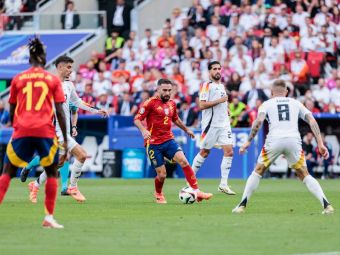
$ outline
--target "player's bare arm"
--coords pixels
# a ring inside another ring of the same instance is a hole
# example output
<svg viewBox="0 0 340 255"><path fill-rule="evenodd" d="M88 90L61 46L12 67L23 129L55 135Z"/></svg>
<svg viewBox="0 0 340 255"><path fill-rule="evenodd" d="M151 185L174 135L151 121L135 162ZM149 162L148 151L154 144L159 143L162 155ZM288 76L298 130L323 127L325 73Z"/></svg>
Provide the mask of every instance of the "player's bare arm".
<svg viewBox="0 0 340 255"><path fill-rule="evenodd" d="M134 123L140 131L142 134L143 138L147 140L151 138L151 133L144 127L142 123L139 119L135 119L134 122Z"/></svg>
<svg viewBox="0 0 340 255"><path fill-rule="evenodd" d="M262 126L266 116L266 114L261 112L262 113L259 113L256 119L253 124L249 135L248 138L247 142L244 143L240 148L239 153L241 154L245 153L247 149L250 145L252 141L255 137L257 134L259 130Z"/></svg>
<svg viewBox="0 0 340 255"><path fill-rule="evenodd" d="M72 125L72 136L75 137L78 135L77 127L78 115L78 111L72 111L71 123Z"/></svg>
<svg viewBox="0 0 340 255"><path fill-rule="evenodd" d="M184 124L181 119L178 118L174 123L174 124L180 128L185 132L192 138L196 137L195 136L193 132L187 127Z"/></svg>
<svg viewBox="0 0 340 255"><path fill-rule="evenodd" d="M58 122L62 132L64 138L64 142L63 147L65 151L65 154L61 157L60 161L62 162L66 160L67 154L67 136L66 125L65 114L63 110L63 106L61 105L64 103L55 103L56 114Z"/></svg>
<svg viewBox="0 0 340 255"><path fill-rule="evenodd" d="M211 108L221 103L224 103L228 101L228 96L224 96L226 97L222 97L216 100L208 102L209 101L202 100L199 102L199 106L200 110L203 110Z"/></svg>
<svg viewBox="0 0 340 255"><path fill-rule="evenodd" d="M316 139L319 150L321 155L326 159L330 158L329 157L329 153L327 148L324 144L322 140L320 129L315 119L311 113L310 113L306 115L305 120L309 125Z"/></svg>

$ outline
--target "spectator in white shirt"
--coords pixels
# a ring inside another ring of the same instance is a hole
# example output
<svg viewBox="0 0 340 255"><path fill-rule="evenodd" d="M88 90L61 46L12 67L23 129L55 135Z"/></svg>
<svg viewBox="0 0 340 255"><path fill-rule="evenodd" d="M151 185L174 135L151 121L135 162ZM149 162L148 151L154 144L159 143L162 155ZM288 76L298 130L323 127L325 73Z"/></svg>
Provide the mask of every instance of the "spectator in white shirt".
<svg viewBox="0 0 340 255"><path fill-rule="evenodd" d="M97 97L102 94L104 94L111 93L112 89L112 82L104 77L104 73L102 72L98 72L98 80L93 82L93 94L96 98Z"/></svg>
<svg viewBox="0 0 340 255"><path fill-rule="evenodd" d="M326 5L322 5L321 8L321 12L319 12L319 13L315 15L314 20L314 24L318 26L319 27L320 27L326 24L326 18L328 14L328 7Z"/></svg>
<svg viewBox="0 0 340 255"><path fill-rule="evenodd" d="M293 24L294 24L300 27L301 30L301 26L305 26L305 18L309 16L309 14L307 12L303 11L303 7L301 5L297 5L296 8L296 13L293 14Z"/></svg>
<svg viewBox="0 0 340 255"><path fill-rule="evenodd" d="M229 55L231 58L237 54L239 48L242 48L243 52L243 54L246 54L248 50L248 49L244 44L243 46L243 41L241 37L240 36L236 36L234 40L234 45L231 47L229 51Z"/></svg>
<svg viewBox="0 0 340 255"><path fill-rule="evenodd" d="M151 44L152 47L155 47L157 44L157 37L152 35L152 30L150 28L146 28L144 32L145 37L144 38L140 40L139 47L141 51L148 49L148 43Z"/></svg>
<svg viewBox="0 0 340 255"><path fill-rule="evenodd" d="M74 8L74 2L72 1L68 1L67 4L65 12L61 17L62 28L65 29L76 29L80 24L80 17L76 10Z"/></svg>
<svg viewBox="0 0 340 255"><path fill-rule="evenodd" d="M320 43L317 37L315 37L314 32L312 27L309 27L308 30L308 34L302 37L300 41L300 46L301 48L304 52L315 51L317 47Z"/></svg>
<svg viewBox="0 0 340 255"><path fill-rule="evenodd" d="M244 7L244 13L240 15L239 24L244 27L245 30L247 31L247 30L256 26L259 24L259 18L256 14L252 13L251 7L252 6L248 5Z"/></svg>
<svg viewBox="0 0 340 255"><path fill-rule="evenodd" d="M330 100L330 91L326 85L325 80L322 78L321 77L318 81L319 88L314 90L312 93L315 99L319 104L321 108L329 104Z"/></svg>
<svg viewBox="0 0 340 255"><path fill-rule="evenodd" d="M20 12L22 8L22 1L20 0L5 0L4 6L6 11L6 14L9 15L17 15L15 14L21 13ZM13 30L16 25L18 31L19 29L20 31L22 24L22 18L19 16L10 16L8 21L7 28L9 30Z"/></svg>
<svg viewBox="0 0 340 255"><path fill-rule="evenodd" d="M233 67L240 76L244 76L248 74L252 71L253 67L253 62L250 56L247 55L243 53L243 50L240 46L237 50L237 54L233 57L231 61L230 66Z"/></svg>
<svg viewBox="0 0 340 255"><path fill-rule="evenodd" d="M280 38L280 45L282 45L284 49L285 53L289 53L296 50L297 47L296 42L293 37L291 37L289 32L286 28L286 30L284 30L282 36Z"/></svg>
<svg viewBox="0 0 340 255"><path fill-rule="evenodd" d="M186 17L185 15L181 13L181 9L179 8L174 8L172 12L171 23L172 30L171 31L172 34L176 34L177 32L183 28L183 19L186 19Z"/></svg>
<svg viewBox="0 0 340 255"><path fill-rule="evenodd" d="M216 16L212 16L211 19L211 24L207 26L206 33L207 37L211 39L210 40L214 41L218 39L219 35L218 29L219 25L218 18Z"/></svg>
<svg viewBox="0 0 340 255"><path fill-rule="evenodd" d="M271 41L271 45L266 49L267 53L267 57L271 59L274 63L283 63L284 61L284 48L280 45L278 43L278 39L277 37L273 37Z"/></svg>
<svg viewBox="0 0 340 255"><path fill-rule="evenodd" d="M260 57L256 58L254 62L253 71L256 72L259 68L260 64L263 64L267 72L269 72L269 73L273 71L273 61L269 58L268 58L265 50L261 48Z"/></svg>
<svg viewBox="0 0 340 255"><path fill-rule="evenodd" d="M338 107L340 107L340 80L339 76L336 80L336 86L332 91L331 89L331 94L330 98L331 102L332 102Z"/></svg>

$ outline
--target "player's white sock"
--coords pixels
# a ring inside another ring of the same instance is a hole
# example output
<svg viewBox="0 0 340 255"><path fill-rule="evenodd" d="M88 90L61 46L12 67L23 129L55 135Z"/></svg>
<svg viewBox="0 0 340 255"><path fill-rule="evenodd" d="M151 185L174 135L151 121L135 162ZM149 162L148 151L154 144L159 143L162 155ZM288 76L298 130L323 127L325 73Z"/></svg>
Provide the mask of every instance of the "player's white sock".
<svg viewBox="0 0 340 255"><path fill-rule="evenodd" d="M303 180L303 182L311 193L320 201L321 205L325 208L329 203L319 183L315 178L310 175L307 175Z"/></svg>
<svg viewBox="0 0 340 255"><path fill-rule="evenodd" d="M249 199L253 193L257 188L262 177L262 176L257 173L254 170L251 175L248 177L244 191L241 201L242 202L238 205L241 206L246 206L247 203Z"/></svg>
<svg viewBox="0 0 340 255"><path fill-rule="evenodd" d="M35 186L39 188L40 186L41 185L45 183L47 179L47 175L45 171L43 171L35 182Z"/></svg>
<svg viewBox="0 0 340 255"><path fill-rule="evenodd" d="M206 158L202 157L199 152L195 157L193 161L192 168L194 170L195 174L196 174L204 162Z"/></svg>
<svg viewBox="0 0 340 255"><path fill-rule="evenodd" d="M228 184L228 178L230 171L232 163L232 157L223 157L221 164L221 181L220 185L223 186L227 186Z"/></svg>
<svg viewBox="0 0 340 255"><path fill-rule="evenodd" d="M75 159L73 163L70 167L71 174L70 179L70 187L77 187L77 183L81 174L81 170L84 163L82 163Z"/></svg>

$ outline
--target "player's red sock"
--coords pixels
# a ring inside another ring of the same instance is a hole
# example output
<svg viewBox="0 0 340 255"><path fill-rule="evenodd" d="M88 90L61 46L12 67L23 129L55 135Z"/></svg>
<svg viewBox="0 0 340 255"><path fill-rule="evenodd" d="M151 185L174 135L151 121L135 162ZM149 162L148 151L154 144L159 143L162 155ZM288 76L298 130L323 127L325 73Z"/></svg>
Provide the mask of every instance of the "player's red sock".
<svg viewBox="0 0 340 255"><path fill-rule="evenodd" d="M197 179L193 170L190 165L187 166L182 168L187 181L189 183L190 187L194 189L198 189L198 184Z"/></svg>
<svg viewBox="0 0 340 255"><path fill-rule="evenodd" d="M53 177L49 177L46 182L45 189L45 209L47 214L52 215L53 215L56 201L58 184L57 182L57 178Z"/></svg>
<svg viewBox="0 0 340 255"><path fill-rule="evenodd" d="M162 190L164 182L165 181L161 182L160 179L157 177L159 176L156 176L154 181L155 183L155 189L156 193L162 193Z"/></svg>
<svg viewBox="0 0 340 255"><path fill-rule="evenodd" d="M0 204L1 204L6 193L10 184L10 179L11 181L10 175L6 174L2 174L4 175L1 175L0 180Z"/></svg>

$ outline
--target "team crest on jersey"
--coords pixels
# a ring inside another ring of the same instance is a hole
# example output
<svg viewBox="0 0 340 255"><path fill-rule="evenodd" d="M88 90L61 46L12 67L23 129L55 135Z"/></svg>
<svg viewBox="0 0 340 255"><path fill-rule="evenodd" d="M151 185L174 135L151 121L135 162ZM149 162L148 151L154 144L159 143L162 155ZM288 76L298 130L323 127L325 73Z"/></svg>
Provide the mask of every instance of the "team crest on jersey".
<svg viewBox="0 0 340 255"><path fill-rule="evenodd" d="M170 109L166 108L164 110L165 115L169 115L169 110Z"/></svg>
<svg viewBox="0 0 340 255"><path fill-rule="evenodd" d="M146 108L142 107L139 112L140 114L144 114L145 113L145 109Z"/></svg>

